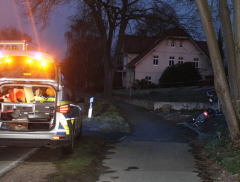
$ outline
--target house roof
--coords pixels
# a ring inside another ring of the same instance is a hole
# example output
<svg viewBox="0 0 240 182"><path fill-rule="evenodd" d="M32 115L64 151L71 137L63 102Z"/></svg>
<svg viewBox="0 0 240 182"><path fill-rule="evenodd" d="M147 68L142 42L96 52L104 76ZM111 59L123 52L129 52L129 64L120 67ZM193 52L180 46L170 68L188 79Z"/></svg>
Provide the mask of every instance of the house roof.
<svg viewBox="0 0 240 182"><path fill-rule="evenodd" d="M155 41L149 46L140 54L130 62L129 61L128 66L133 66L137 63L146 55L153 49L168 36L161 36L163 37L155 38Z"/></svg>
<svg viewBox="0 0 240 182"><path fill-rule="evenodd" d="M125 35L124 40L124 50L122 51L130 53L135 53L139 54L141 53L156 40L156 37L137 36L129 35Z"/></svg>
<svg viewBox="0 0 240 182"><path fill-rule="evenodd" d="M127 65L131 67L135 65L152 50L165 39L168 37L176 36L177 37L184 37L188 38L194 42L195 42L198 47L210 58L209 53L207 45L207 43L203 41L193 41L190 35L186 32L178 27L174 27L165 31L162 36L156 37L145 37L141 36L141 41L139 36L126 35L125 38L126 42L124 42L124 47L127 46L127 48L124 48L124 52L133 53L139 53L139 55L130 62ZM145 46L144 47L144 43L146 43ZM146 39L146 42L145 41L144 39ZM142 43L142 45L139 44ZM130 50L132 51L127 51Z"/></svg>
<svg viewBox="0 0 240 182"><path fill-rule="evenodd" d="M210 55L207 43L206 41L195 41L195 42L199 47L208 57L209 59L210 57Z"/></svg>
<svg viewBox="0 0 240 182"><path fill-rule="evenodd" d="M168 29L163 32L163 35L171 36L175 36L182 37L180 36L187 37L191 37L187 32L182 29L178 27L174 27L169 29Z"/></svg>

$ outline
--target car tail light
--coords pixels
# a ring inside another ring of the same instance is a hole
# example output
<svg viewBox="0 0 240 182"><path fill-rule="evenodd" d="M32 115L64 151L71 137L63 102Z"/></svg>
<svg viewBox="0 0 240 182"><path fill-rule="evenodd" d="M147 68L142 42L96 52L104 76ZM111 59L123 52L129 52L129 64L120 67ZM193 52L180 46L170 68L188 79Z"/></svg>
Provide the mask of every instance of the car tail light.
<svg viewBox="0 0 240 182"><path fill-rule="evenodd" d="M66 105L61 105L60 108L60 113L69 113L70 109L70 105L68 104L64 104Z"/></svg>
<svg viewBox="0 0 240 182"><path fill-rule="evenodd" d="M57 140L62 139L66 139L66 137L54 136L53 135L52 139Z"/></svg>

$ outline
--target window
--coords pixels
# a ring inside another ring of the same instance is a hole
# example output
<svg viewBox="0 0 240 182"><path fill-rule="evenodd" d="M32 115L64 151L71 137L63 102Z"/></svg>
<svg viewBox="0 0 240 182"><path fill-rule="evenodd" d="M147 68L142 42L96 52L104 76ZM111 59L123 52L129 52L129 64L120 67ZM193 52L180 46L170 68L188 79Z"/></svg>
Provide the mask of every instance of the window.
<svg viewBox="0 0 240 182"><path fill-rule="evenodd" d="M156 55L154 56L153 57L153 64L154 66L158 66L158 56Z"/></svg>
<svg viewBox="0 0 240 182"><path fill-rule="evenodd" d="M175 57L171 56L169 58L169 66L174 65L174 58Z"/></svg>
<svg viewBox="0 0 240 182"><path fill-rule="evenodd" d="M195 68L198 68L199 64L198 66L198 58L194 58Z"/></svg>
<svg viewBox="0 0 240 182"><path fill-rule="evenodd" d="M171 43L171 47L175 47L175 42L173 40Z"/></svg>
<svg viewBox="0 0 240 182"><path fill-rule="evenodd" d="M146 76L145 79L148 83L151 83L151 77L150 76Z"/></svg>
<svg viewBox="0 0 240 182"><path fill-rule="evenodd" d="M67 100L70 101L74 101L75 97L74 92L72 89L72 88L69 83L66 83L65 81L63 88L64 91L67 97Z"/></svg>
<svg viewBox="0 0 240 182"><path fill-rule="evenodd" d="M183 64L183 57L179 57L178 64L181 65Z"/></svg>
<svg viewBox="0 0 240 182"><path fill-rule="evenodd" d="M183 42L180 42L180 45L178 46L183 47Z"/></svg>

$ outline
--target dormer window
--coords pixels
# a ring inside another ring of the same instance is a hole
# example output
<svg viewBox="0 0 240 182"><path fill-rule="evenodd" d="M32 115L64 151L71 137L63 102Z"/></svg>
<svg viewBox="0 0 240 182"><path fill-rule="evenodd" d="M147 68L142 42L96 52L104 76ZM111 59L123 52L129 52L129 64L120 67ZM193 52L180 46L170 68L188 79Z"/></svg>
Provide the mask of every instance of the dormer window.
<svg viewBox="0 0 240 182"><path fill-rule="evenodd" d="M175 42L173 40L171 43L171 47L174 48L175 46Z"/></svg>

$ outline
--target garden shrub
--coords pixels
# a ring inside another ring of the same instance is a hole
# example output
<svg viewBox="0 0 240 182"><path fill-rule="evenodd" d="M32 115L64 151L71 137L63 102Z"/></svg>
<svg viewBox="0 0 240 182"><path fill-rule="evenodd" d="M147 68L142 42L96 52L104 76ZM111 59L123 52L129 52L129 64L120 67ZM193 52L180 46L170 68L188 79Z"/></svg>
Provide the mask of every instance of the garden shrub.
<svg viewBox="0 0 240 182"><path fill-rule="evenodd" d="M161 87L165 87L184 86L189 86L196 85L198 80L202 79L201 78L201 76L197 68L195 68L194 64L191 62L185 62L184 64L180 65L178 64L167 67L164 71L159 80L159 84Z"/></svg>

